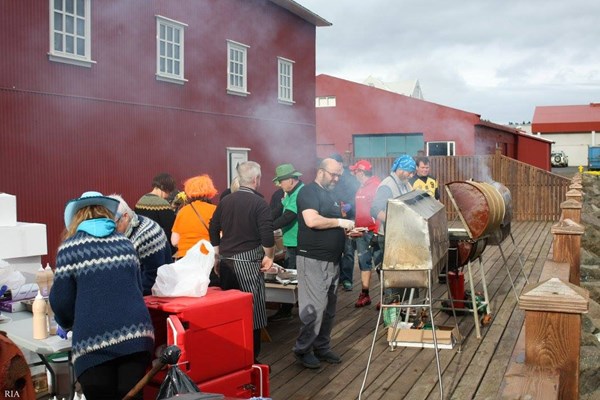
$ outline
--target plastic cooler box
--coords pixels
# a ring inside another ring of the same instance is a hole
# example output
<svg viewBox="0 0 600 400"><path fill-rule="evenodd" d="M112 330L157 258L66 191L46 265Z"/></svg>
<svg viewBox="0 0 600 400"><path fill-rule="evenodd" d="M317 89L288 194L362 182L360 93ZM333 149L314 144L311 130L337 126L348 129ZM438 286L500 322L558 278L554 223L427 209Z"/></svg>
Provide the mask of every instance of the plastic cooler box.
<svg viewBox="0 0 600 400"><path fill-rule="evenodd" d="M181 350L179 366L200 388L203 392L217 393L240 398L261 397L269 395L268 366L253 364L253 340L252 295L238 290L223 290L211 287L205 296L199 298L185 297L170 298L149 296L144 297L155 329L155 343L157 347L164 345L177 345ZM161 370L145 388L144 399L154 399L166 373Z"/></svg>

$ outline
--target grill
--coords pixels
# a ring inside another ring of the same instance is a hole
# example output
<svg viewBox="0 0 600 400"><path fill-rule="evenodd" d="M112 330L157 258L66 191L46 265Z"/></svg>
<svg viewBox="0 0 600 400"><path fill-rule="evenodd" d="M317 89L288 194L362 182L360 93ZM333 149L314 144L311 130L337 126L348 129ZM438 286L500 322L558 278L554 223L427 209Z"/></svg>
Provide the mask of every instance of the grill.
<svg viewBox="0 0 600 400"><path fill-rule="evenodd" d="M512 215L512 199L509 189L497 182L455 181L447 184L446 189L450 199L462 222L464 228L453 228L448 230L450 244L448 270L453 271L465 265L470 261L476 260L483 252L487 244L499 244L510 234Z"/></svg>
<svg viewBox="0 0 600 400"><path fill-rule="evenodd" d="M406 272L401 275L402 283L393 281L400 274L389 274L384 286L393 287L426 287L427 270L438 272L446 265L449 244L445 206L433 198L427 192L420 190L415 190L399 197L388 201L386 221L384 255L382 269L387 270L402 270Z"/></svg>

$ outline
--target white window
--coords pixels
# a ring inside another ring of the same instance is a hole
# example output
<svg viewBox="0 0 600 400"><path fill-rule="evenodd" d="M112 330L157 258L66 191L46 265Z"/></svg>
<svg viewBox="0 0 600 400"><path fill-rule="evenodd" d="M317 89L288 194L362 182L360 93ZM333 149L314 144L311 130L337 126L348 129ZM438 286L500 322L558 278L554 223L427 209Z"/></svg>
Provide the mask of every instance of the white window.
<svg viewBox="0 0 600 400"><path fill-rule="evenodd" d="M49 0L50 22L50 50L48 54L50 60L53 61L89 67L95 62L91 60L91 33L90 0Z"/></svg>
<svg viewBox="0 0 600 400"><path fill-rule="evenodd" d="M156 16L157 37L157 62L156 79L158 80L181 84L187 81L184 77L184 29L188 25L160 16Z"/></svg>
<svg viewBox="0 0 600 400"><path fill-rule="evenodd" d="M282 103L289 104L293 104L293 67L294 61L278 57L278 101Z"/></svg>
<svg viewBox="0 0 600 400"><path fill-rule="evenodd" d="M455 141L440 141L438 142L427 142L426 146L427 156L455 156Z"/></svg>
<svg viewBox="0 0 600 400"><path fill-rule="evenodd" d="M228 71L227 75L228 79L227 84L227 92L230 94L242 95L243 96L250 94L247 90L247 50L249 46L229 40L227 40L227 55Z"/></svg>
<svg viewBox="0 0 600 400"><path fill-rule="evenodd" d="M322 107L336 107L336 97L334 96L323 96L321 97L316 97L316 101L315 105L317 108Z"/></svg>

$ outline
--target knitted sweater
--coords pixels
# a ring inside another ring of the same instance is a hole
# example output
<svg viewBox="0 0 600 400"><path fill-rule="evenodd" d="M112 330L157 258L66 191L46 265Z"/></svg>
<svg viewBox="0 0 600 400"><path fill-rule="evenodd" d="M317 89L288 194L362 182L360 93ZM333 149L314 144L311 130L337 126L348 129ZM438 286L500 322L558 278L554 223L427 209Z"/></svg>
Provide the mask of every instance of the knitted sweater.
<svg viewBox="0 0 600 400"><path fill-rule="evenodd" d="M105 237L95 237L84 231L78 231L75 235L65 240L58 249L56 264L55 278L49 298L57 322L61 327L73 330L72 345L72 357L75 373L77 377L90 368L122 356L144 351L152 352L154 336L153 327L148 310L143 299L138 258L132 243L124 236L115 232Z"/></svg>
<svg viewBox="0 0 600 400"><path fill-rule="evenodd" d="M155 282L158 268L163 265L173 263L171 252L165 233L157 223L151 219L138 215L139 225L134 227L129 237L137 251L140 263L143 293L145 295L151 295L151 289Z"/></svg>
<svg viewBox="0 0 600 400"><path fill-rule="evenodd" d="M168 201L152 193L149 193L142 196L137 203L134 210L136 214L149 218L157 222L164 231L172 254L174 253L173 247L170 244L172 229L176 215Z"/></svg>

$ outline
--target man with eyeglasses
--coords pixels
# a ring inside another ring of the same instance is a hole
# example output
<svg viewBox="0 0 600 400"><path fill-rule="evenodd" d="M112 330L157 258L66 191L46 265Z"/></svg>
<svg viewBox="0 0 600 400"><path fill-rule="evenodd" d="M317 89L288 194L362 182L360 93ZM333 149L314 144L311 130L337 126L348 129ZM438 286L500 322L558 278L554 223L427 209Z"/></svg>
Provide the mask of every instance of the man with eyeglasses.
<svg viewBox="0 0 600 400"><path fill-rule="evenodd" d="M341 357L331 350L331 335L336 309L337 296L336 292L339 279L339 263L347 232L354 228L354 221L342 218L340 205L333 197L331 191L337 183L343 171L342 163L327 157L320 163L315 180L301 189L297 196L298 232L298 241L296 261L298 273L298 292L299 314L301 322L300 332L293 350L297 359L307 368L315 369L320 368L320 361L336 364L341 362Z"/></svg>

